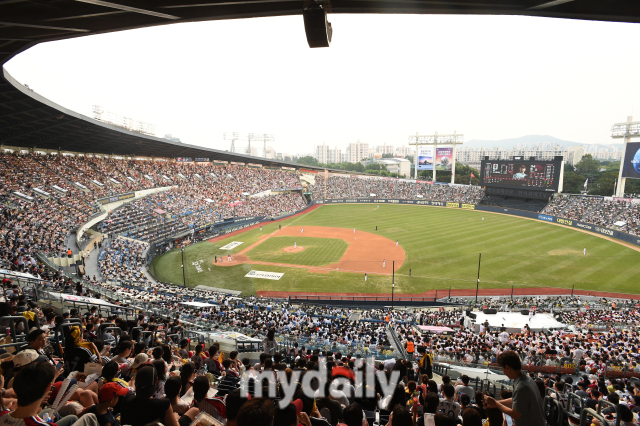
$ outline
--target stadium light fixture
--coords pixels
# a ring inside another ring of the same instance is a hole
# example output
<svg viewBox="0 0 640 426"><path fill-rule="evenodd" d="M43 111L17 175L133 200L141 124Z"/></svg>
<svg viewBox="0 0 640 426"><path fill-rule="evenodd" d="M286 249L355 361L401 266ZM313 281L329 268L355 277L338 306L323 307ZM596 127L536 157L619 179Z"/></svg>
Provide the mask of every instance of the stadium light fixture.
<svg viewBox="0 0 640 426"><path fill-rule="evenodd" d="M451 183L455 184L456 146L463 144L464 136L463 134L458 134L455 130L453 134L440 135L436 132L432 135L419 135L417 132L415 136L409 136L408 141L409 145L415 145L416 149L415 158L415 171L414 178L417 179L418 173L419 150L419 146L426 145L432 145L433 147L432 157L433 171L433 181L436 182L436 167L435 163L438 145L452 145L451 163Z"/></svg>

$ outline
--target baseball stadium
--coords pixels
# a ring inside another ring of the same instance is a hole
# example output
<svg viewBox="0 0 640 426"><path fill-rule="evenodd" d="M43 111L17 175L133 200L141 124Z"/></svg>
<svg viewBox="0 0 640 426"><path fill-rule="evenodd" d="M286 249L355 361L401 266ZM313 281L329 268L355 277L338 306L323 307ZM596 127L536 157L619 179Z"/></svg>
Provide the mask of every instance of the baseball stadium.
<svg viewBox="0 0 640 426"><path fill-rule="evenodd" d="M640 198L624 188L640 177L640 124L631 117L612 126L611 137L624 143L612 196L563 192L567 159L562 156L483 156L465 184L456 183L456 147L464 142L461 133L408 137L415 150L409 175L397 177L267 157L267 135L263 135L264 157L234 150L235 133L229 150L219 150L154 136L143 123L123 125L106 117L98 106L91 118L62 106L29 88L3 66L13 58L43 42L177 23L301 15L309 48L329 47L332 37L331 14L490 14L640 23L640 10L632 3L618 2L525 0L488 4L474 0L396 2L260 1L201 2L65 0L49 2L0 1L0 54L4 72L0 84L0 262L2 278L0 365L0 425L107 426L129 425L212 426L323 426L540 425L639 425L640 398Z"/></svg>

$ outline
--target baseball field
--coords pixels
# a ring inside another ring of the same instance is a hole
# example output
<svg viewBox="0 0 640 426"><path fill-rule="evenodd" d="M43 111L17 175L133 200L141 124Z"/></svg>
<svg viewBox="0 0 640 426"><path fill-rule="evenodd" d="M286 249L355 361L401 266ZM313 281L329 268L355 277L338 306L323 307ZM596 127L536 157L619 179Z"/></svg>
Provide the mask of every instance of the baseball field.
<svg viewBox="0 0 640 426"><path fill-rule="evenodd" d="M326 205L294 217L252 228L187 247L185 251L185 281L187 286L205 285L242 291L244 295L255 294L284 296L297 293L368 294L389 294L394 280L396 294L433 295L437 289L442 296L452 288L452 294L461 294L461 290L475 291L480 254L480 293L496 289L494 294L527 289L528 294L549 294L549 288L632 294L640 294L640 251L624 244L586 232L538 221L486 212L423 206L353 204L349 205ZM154 259L150 269L159 280L183 285L180 250L173 250ZM244 277L251 271L284 274L278 279Z"/></svg>

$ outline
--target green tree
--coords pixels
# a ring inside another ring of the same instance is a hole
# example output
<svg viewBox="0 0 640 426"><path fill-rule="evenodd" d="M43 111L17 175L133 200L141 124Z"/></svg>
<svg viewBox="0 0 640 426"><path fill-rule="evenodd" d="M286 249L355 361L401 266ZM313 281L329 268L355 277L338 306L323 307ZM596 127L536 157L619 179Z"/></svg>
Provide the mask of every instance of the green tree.
<svg viewBox="0 0 640 426"><path fill-rule="evenodd" d="M306 156L298 158L297 163L299 164L303 164L313 166L319 166L320 164L314 157L310 156Z"/></svg>
<svg viewBox="0 0 640 426"><path fill-rule="evenodd" d="M404 158L408 160L413 164L414 164L414 156L412 155L408 155L404 157Z"/></svg>
<svg viewBox="0 0 640 426"><path fill-rule="evenodd" d="M385 165L377 163L369 163L365 168L365 170L387 170Z"/></svg>
<svg viewBox="0 0 640 426"><path fill-rule="evenodd" d="M460 163L456 162L455 183L468 185L471 180L471 185L479 185L480 181L480 172L476 169L470 166ZM473 173L474 177L470 177Z"/></svg>
<svg viewBox="0 0 640 426"><path fill-rule="evenodd" d="M595 181L599 176L600 163L591 156L591 154L587 154L575 165L575 172L586 177L590 179L590 181Z"/></svg>
<svg viewBox="0 0 640 426"><path fill-rule="evenodd" d="M625 188L625 193L630 194L640 194L640 179L626 179Z"/></svg>
<svg viewBox="0 0 640 426"><path fill-rule="evenodd" d="M394 155L390 153L388 154L384 154L383 153L382 158L393 158L394 156Z"/></svg>
<svg viewBox="0 0 640 426"><path fill-rule="evenodd" d="M618 176L618 172L604 172L592 187L588 194L593 195L598 195L609 196L613 195L614 191L614 184Z"/></svg>
<svg viewBox="0 0 640 426"><path fill-rule="evenodd" d="M578 174L572 171L568 172L565 170L564 174L563 185L563 193L578 194L584 189L584 183L586 179L583 175Z"/></svg>
<svg viewBox="0 0 640 426"><path fill-rule="evenodd" d="M565 174L567 172L573 172L575 171L575 167L571 164L569 163L565 163L564 170Z"/></svg>
<svg viewBox="0 0 640 426"><path fill-rule="evenodd" d="M364 172L365 170L364 165L363 167L362 163L359 162L355 164L355 171L358 172Z"/></svg>

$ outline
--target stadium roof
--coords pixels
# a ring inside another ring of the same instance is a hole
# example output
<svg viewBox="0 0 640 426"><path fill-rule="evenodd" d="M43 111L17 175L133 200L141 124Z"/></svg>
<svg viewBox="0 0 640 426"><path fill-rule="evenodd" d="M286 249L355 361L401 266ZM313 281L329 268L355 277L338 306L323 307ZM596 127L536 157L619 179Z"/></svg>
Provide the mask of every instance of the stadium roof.
<svg viewBox="0 0 640 426"><path fill-rule="evenodd" d="M130 0L114 2L99 0L0 0L0 64L4 64L15 55L41 42L101 33L182 22L301 14L303 5L312 1L270 0L194 0L188 1L166 0ZM4 145L91 153L165 157L206 157L224 161L249 162L272 166L300 166L294 164L194 146L139 134L108 125L65 109L20 85L4 71L5 80L0 82L0 142ZM478 0L342 0L336 1L318 0L332 13L477 14L518 15L640 23L640 1L624 0Z"/></svg>
<svg viewBox="0 0 640 426"><path fill-rule="evenodd" d="M200 147L141 134L116 127L79 114L54 103L22 86L4 69L5 81L0 81L0 142L4 146L58 150L94 154L120 155L150 157L173 157L207 158L223 161L261 164L267 166L279 166L300 167L299 164L290 163Z"/></svg>

